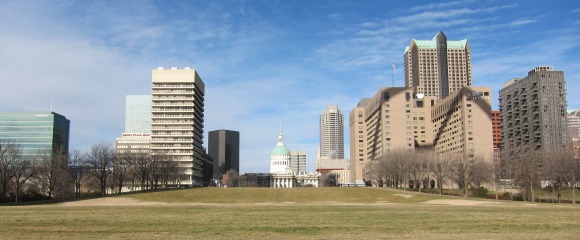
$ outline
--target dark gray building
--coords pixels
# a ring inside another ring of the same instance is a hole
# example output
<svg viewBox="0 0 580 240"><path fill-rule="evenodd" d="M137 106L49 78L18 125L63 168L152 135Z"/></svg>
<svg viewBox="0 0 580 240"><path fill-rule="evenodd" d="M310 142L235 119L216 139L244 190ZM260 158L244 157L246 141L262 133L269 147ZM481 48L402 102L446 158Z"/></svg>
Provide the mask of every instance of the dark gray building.
<svg viewBox="0 0 580 240"><path fill-rule="evenodd" d="M64 154L68 154L69 146L69 137L70 121L65 117L59 114L52 112L4 112L0 114L0 142L6 142L13 143L19 146L23 155L33 155L60 152Z"/></svg>
<svg viewBox="0 0 580 240"><path fill-rule="evenodd" d="M228 170L233 169L239 173L239 132L230 130L220 130L209 131L208 139L208 153L213 159L214 164L213 171L214 178L221 178Z"/></svg>
<svg viewBox="0 0 580 240"><path fill-rule="evenodd" d="M528 72L528 76L521 78L515 78L507 81L499 92L500 97L499 102L501 113L501 122L502 138L501 145L503 150L510 156L522 151L526 151L542 149L561 148L566 147L568 143L567 120L567 105L564 75L564 71L555 71L553 66L539 66Z"/></svg>

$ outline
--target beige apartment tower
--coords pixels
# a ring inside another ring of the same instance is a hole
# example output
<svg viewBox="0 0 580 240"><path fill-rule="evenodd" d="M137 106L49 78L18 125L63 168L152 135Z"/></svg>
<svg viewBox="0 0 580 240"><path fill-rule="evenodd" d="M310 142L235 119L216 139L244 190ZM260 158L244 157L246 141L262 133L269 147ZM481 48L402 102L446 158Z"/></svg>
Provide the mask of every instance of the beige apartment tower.
<svg viewBox="0 0 580 240"><path fill-rule="evenodd" d="M492 99L491 94L491 88L487 87L464 87L445 98L440 100L432 107L431 114L433 126L434 148L437 153L457 153L465 155L467 157L479 157L486 161L491 161L493 154L493 142L492 119L491 103Z"/></svg>
<svg viewBox="0 0 580 240"><path fill-rule="evenodd" d="M350 112L351 181L369 180L366 175L367 171L366 167L370 162L380 159L391 151L402 150L414 151L420 149L430 150L439 153L461 153L471 156L477 155L488 159L493 152L491 118L491 89L486 87L466 87L462 88L443 99L413 94L413 88L394 87L396 88L382 88L371 98L362 99L357 106Z"/></svg>
<svg viewBox="0 0 580 240"><path fill-rule="evenodd" d="M421 94L425 96L432 96L442 99L463 87L472 85L470 52L470 48L467 40L449 41L443 32L439 32L432 40L417 40L413 39L408 47L406 47L404 55L405 73L405 86L413 88L414 94Z"/></svg>
<svg viewBox="0 0 580 240"><path fill-rule="evenodd" d="M350 161L351 181L357 181L366 180L366 165L372 161L381 159L388 152L401 149L412 150L419 148L431 148L433 143L430 107L435 104L435 97L414 97L412 88L395 87L393 88L382 88L371 98L362 99L357 106L350 112L350 135L351 157Z"/></svg>
<svg viewBox="0 0 580 240"><path fill-rule="evenodd" d="M151 119L151 153L153 157L160 156L166 160L178 162L179 169L174 182L174 186L201 186L203 167L202 157L205 153L203 146L204 88L204 83L195 70L191 68L178 69L179 68L158 68L152 70L152 96Z"/></svg>

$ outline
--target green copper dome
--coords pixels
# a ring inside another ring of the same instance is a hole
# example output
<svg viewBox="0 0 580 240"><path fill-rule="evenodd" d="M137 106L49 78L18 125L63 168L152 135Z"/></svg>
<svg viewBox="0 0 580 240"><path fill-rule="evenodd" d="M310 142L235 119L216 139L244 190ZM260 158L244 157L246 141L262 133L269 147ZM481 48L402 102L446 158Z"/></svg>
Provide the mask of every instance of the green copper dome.
<svg viewBox="0 0 580 240"><path fill-rule="evenodd" d="M271 155L290 155L290 150L289 152L288 148L283 145L278 145L272 150Z"/></svg>

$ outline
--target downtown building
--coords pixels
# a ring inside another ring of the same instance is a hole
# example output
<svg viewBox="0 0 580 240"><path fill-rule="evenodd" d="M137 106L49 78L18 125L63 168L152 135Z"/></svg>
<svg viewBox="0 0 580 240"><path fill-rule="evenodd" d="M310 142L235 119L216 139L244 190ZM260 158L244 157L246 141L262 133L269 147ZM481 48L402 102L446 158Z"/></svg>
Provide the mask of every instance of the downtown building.
<svg viewBox="0 0 580 240"><path fill-rule="evenodd" d="M117 154L149 155L151 136L151 109L152 95L126 95L125 129L120 138L116 138L115 150Z"/></svg>
<svg viewBox="0 0 580 240"><path fill-rule="evenodd" d="M20 149L22 156L37 156L57 153L67 156L69 149L70 121L64 116L54 112L42 111L36 112L4 112L0 113L0 144L10 143L15 145Z"/></svg>
<svg viewBox="0 0 580 240"><path fill-rule="evenodd" d="M432 40L417 40L413 39L408 47L407 46L404 53L405 75L405 87L412 87L414 95L421 94L424 96L431 96L442 99L459 90L464 87L472 85L470 50L467 40L449 41L443 32L439 32Z"/></svg>
<svg viewBox="0 0 580 240"><path fill-rule="evenodd" d="M366 169L367 165L373 161L378 160L392 151L403 149L413 151L417 148L431 148L433 144L433 127L431 123L431 108L435 103L436 97L426 97L418 98L413 96L413 89L408 87L392 87L388 88L382 88L371 98L363 98L351 112L349 118L350 134L350 181L355 183L368 182L367 174L370 169Z"/></svg>
<svg viewBox="0 0 580 240"><path fill-rule="evenodd" d="M319 154L318 159L344 159L344 118L342 113L337 105L328 105L326 109L325 109L320 116L320 133Z"/></svg>
<svg viewBox="0 0 580 240"><path fill-rule="evenodd" d="M306 151L295 151L291 152L285 145L281 126L280 128L277 144L271 152L270 159L270 172L265 174L249 173L242 175L242 183L245 179L246 183L245 187L248 184L257 184L262 187L281 188L291 188L308 186L315 187L319 187L319 179L320 175L316 173L307 173L305 168L306 162Z"/></svg>
<svg viewBox="0 0 580 240"><path fill-rule="evenodd" d="M212 157L213 161L213 179L221 179L226 172L230 170L234 170L239 173L239 154L240 136L238 131L226 130L216 130L208 132L208 154Z"/></svg>
<svg viewBox="0 0 580 240"><path fill-rule="evenodd" d="M571 141L576 142L580 141L580 110L575 110L577 111L572 111L568 113L567 117L568 121L568 134Z"/></svg>
<svg viewBox="0 0 580 240"><path fill-rule="evenodd" d="M551 66L539 66L528 72L528 76L521 78L515 78L507 81L499 92L500 96L499 101L501 115L502 145L503 155L511 157L523 152L544 149L563 149L569 145L567 122L567 107L564 71L557 71Z"/></svg>
<svg viewBox="0 0 580 240"><path fill-rule="evenodd" d="M208 172L213 165L213 161L209 160L203 146L204 99L205 87L204 83L195 70L191 68L163 68L152 69L152 95L151 118L151 137L150 148L152 157L160 157L167 161L174 161L178 163L178 175L172 186L202 186L205 178L213 174Z"/></svg>
<svg viewBox="0 0 580 240"><path fill-rule="evenodd" d="M369 181L368 173L370 169L366 169L369 163L387 156L391 152L398 150L416 151L421 150L434 151L441 154L447 153L462 154L469 157L480 156L488 160L493 152L492 139L491 112L491 89L487 87L464 87L443 99L413 94L412 87L381 88L372 98L363 98L350 114L351 149L350 172L351 182Z"/></svg>

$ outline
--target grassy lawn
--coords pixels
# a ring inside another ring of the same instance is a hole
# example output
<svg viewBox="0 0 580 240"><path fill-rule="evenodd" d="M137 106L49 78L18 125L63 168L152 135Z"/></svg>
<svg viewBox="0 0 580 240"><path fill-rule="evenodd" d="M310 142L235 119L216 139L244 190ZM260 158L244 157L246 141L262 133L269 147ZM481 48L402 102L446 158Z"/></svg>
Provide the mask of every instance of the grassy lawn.
<svg viewBox="0 0 580 240"><path fill-rule="evenodd" d="M258 188L204 188L126 195L121 198L130 200L164 202L150 205L66 205L60 204L25 206L0 206L0 239L226 239L424 239L580 239L580 206L567 204L533 204L507 201L499 202L484 200L486 204L470 206L425 204L424 202L435 199L465 200L460 197L444 197L384 189L344 188L262 189ZM109 201L105 198L96 201Z"/></svg>

